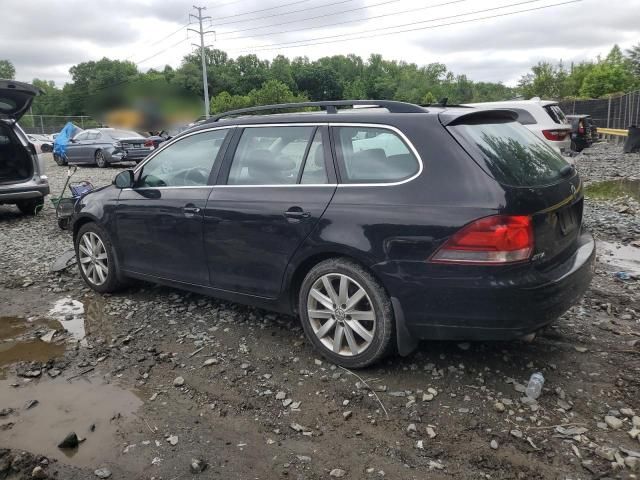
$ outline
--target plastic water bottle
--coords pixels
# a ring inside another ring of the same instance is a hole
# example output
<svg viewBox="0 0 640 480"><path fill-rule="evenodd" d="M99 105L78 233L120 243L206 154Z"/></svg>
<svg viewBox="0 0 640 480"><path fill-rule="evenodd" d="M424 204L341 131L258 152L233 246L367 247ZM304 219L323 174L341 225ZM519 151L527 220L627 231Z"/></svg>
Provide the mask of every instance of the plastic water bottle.
<svg viewBox="0 0 640 480"><path fill-rule="evenodd" d="M526 396L531 399L535 400L541 395L543 386L545 381L543 374L539 372L536 372L531 375L529 382L526 388Z"/></svg>

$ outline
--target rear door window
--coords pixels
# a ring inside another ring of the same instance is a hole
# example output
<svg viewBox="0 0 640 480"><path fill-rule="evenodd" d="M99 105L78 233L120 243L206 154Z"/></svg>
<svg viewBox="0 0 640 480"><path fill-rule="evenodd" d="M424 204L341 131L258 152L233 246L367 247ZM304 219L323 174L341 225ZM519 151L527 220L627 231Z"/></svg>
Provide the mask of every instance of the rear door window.
<svg viewBox="0 0 640 480"><path fill-rule="evenodd" d="M520 124L515 122L505 122L503 123L477 123L455 125L448 128L477 162L500 183L513 186L541 186L555 183L561 180L560 170L568 164L556 151Z"/></svg>
<svg viewBox="0 0 640 480"><path fill-rule="evenodd" d="M233 158L227 182L228 185L290 185L300 183L300 177L305 169L305 161L313 145L316 131L316 126L272 126L268 127L249 127L244 129ZM316 150L312 153L315 161ZM319 142L323 143L320 135Z"/></svg>
<svg viewBox="0 0 640 480"><path fill-rule="evenodd" d="M419 161L402 138L395 132L386 128L362 126L337 126L332 128L336 139L336 152L338 157L342 183L392 183L406 180L418 173L420 166Z"/></svg>

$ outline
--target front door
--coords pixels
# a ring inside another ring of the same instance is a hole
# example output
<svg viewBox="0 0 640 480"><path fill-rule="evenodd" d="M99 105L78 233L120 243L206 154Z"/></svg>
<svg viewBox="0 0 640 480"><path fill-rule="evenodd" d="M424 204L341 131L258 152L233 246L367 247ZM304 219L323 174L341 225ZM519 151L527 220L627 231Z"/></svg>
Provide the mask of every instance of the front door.
<svg viewBox="0 0 640 480"><path fill-rule="evenodd" d="M74 137L72 141L67 144L66 154L68 161L72 163L82 162L86 161L83 159L85 147L89 140L90 131L83 131Z"/></svg>
<svg viewBox="0 0 640 480"><path fill-rule="evenodd" d="M160 151L144 164L136 176L136 187L122 190L116 211L116 225L122 270L197 285L208 285L208 273L203 245L203 213L212 187L210 180L215 174L217 158L223 155L223 145L229 129L219 129L199 132L186 136Z"/></svg>
<svg viewBox="0 0 640 480"><path fill-rule="evenodd" d="M312 126L251 126L238 133L226 157L221 175L221 184L213 188L206 207L204 228L205 248L212 286L218 289L274 299L279 294L285 269L292 255L319 222L337 186L330 153L327 128Z"/></svg>

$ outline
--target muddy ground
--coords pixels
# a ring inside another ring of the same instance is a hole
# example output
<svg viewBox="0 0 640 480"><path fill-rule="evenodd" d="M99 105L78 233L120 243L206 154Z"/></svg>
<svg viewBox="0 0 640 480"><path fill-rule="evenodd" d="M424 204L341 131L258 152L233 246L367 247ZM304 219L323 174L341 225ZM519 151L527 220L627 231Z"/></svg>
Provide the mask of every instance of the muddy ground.
<svg viewBox="0 0 640 480"><path fill-rule="evenodd" d="M616 194L598 192L586 202L585 220L599 240L599 258L592 286L583 301L530 344L521 342L481 343L425 342L408 358L393 357L372 368L350 373L321 359L308 344L296 319L155 285L138 284L115 296L99 296L85 287L74 267L60 273L49 273L49 265L72 244L68 234L58 229L50 204L37 217L22 217L14 207L0 206L0 478L22 478L211 479L334 478L365 479L562 479L635 478L640 475L640 282L636 250L640 253L640 205L632 197L638 184L631 183ZM587 183L623 178L638 179L639 155L623 156L619 147L600 144L575 159ZM547 379L539 402L527 402L522 391L530 375L539 370ZM110 181L120 168L84 168L74 177L102 184ZM67 170L47 160L53 194L59 193ZM62 450L56 446L71 431L82 440L76 449Z"/></svg>

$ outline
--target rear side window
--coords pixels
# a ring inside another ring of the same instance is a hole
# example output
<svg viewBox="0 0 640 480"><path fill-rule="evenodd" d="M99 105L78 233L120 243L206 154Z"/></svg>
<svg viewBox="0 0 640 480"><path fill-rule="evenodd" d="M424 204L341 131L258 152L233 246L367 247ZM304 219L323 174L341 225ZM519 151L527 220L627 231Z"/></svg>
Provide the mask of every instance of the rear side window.
<svg viewBox="0 0 640 480"><path fill-rule="evenodd" d="M500 183L513 186L539 186L554 183L561 179L560 170L567 165L566 161L553 149L520 124L515 122L464 124L453 126L448 128L474 158Z"/></svg>
<svg viewBox="0 0 640 480"><path fill-rule="evenodd" d="M385 183L398 182L413 177L419 170L420 166L418 160L400 136L395 132L386 128L357 126L347 126L343 127L333 127L336 140L336 152L338 156L342 183Z"/></svg>
<svg viewBox="0 0 640 480"><path fill-rule="evenodd" d="M563 124L568 123L564 113L558 105L548 105L544 107L544 109L554 122L558 124Z"/></svg>

